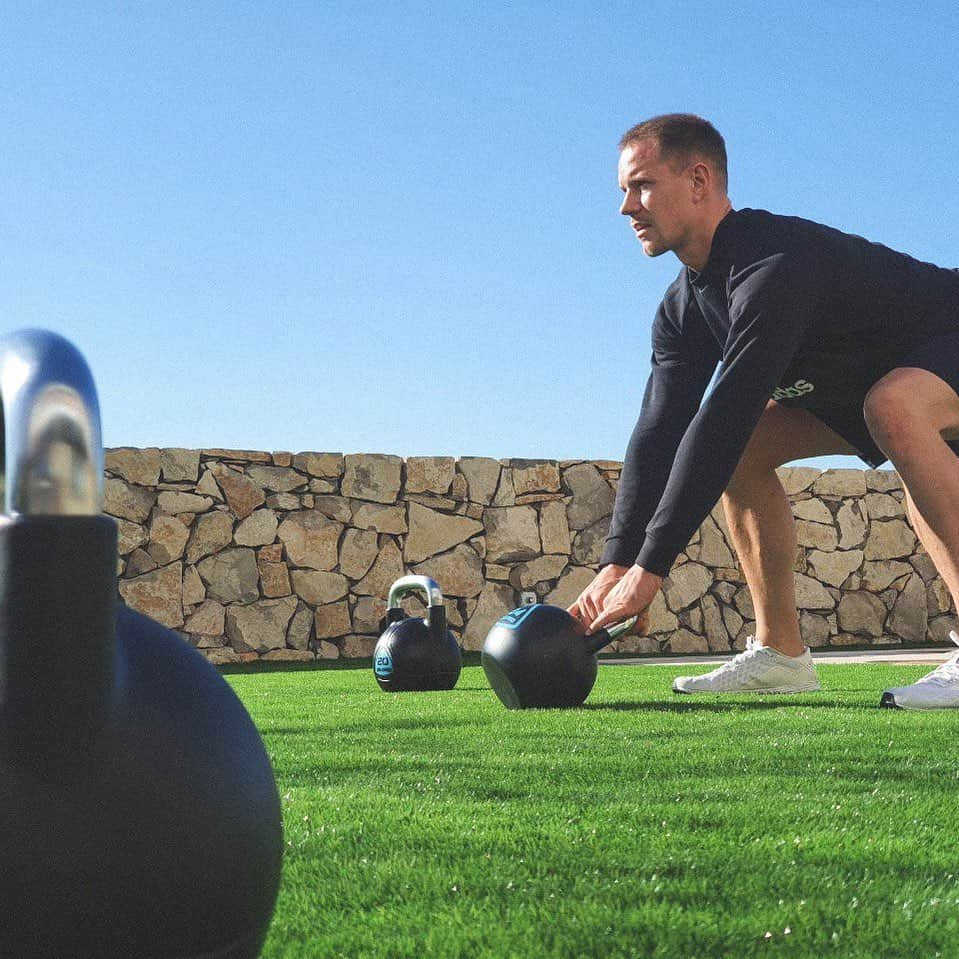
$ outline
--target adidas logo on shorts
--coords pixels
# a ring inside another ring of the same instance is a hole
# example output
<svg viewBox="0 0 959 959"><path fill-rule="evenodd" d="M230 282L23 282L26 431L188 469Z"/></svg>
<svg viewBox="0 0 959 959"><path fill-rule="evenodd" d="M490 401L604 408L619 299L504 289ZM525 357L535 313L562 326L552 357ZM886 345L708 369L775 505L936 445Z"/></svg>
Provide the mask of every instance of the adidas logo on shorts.
<svg viewBox="0 0 959 959"><path fill-rule="evenodd" d="M777 401L785 399L796 399L815 390L815 386L804 379L796 380L794 386L782 387L777 387L772 394L772 399Z"/></svg>

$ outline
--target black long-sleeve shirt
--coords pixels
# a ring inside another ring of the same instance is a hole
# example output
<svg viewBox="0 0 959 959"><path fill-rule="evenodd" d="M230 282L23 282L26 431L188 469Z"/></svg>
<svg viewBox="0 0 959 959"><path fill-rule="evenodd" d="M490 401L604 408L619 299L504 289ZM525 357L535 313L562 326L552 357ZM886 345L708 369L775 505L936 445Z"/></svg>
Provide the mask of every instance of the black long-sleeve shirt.
<svg viewBox="0 0 959 959"><path fill-rule="evenodd" d="M706 267L698 273L685 266L664 296L653 325L651 371L638 421L628 446L602 562L639 566L664 576L722 494L769 399L818 410L861 404L869 388L892 368L909 347L946 332L959 332L959 274L857 237L804 219L747 209L730 212L717 227ZM712 391L702 399L718 363L722 363Z"/></svg>

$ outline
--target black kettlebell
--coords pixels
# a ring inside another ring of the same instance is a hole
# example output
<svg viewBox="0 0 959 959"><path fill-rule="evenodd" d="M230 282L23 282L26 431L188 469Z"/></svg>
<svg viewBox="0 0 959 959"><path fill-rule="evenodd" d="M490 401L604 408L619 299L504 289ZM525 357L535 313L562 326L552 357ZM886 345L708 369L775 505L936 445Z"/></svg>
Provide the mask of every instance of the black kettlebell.
<svg viewBox="0 0 959 959"><path fill-rule="evenodd" d="M278 889L283 845L279 800L271 766L258 732L233 691L204 658L173 632L117 603L117 526L102 513L103 457L95 387L83 357L66 340L45 331L24 331L0 341L0 387L4 440L5 513L0 522L0 956L29 959L254 959L265 940Z"/></svg>
<svg viewBox="0 0 959 959"><path fill-rule="evenodd" d="M482 652L482 665L492 689L508 709L578 707L584 703L595 683L598 666L596 653L630 628L637 621L634 617L608 630L604 629L586 637L581 624L563 608L545 604L535 604L515 609L495 623L486 637Z"/></svg>
<svg viewBox="0 0 959 959"><path fill-rule="evenodd" d="M441 590L436 582L425 576L408 575L396 581L390 589L385 620L387 625L374 650L373 667L376 680L382 689L389 692L444 690L452 689L458 681L462 662L460 648L454 636L448 631L446 613ZM409 617L399 605L403 597L414 592L425 593L428 609L426 618Z"/></svg>

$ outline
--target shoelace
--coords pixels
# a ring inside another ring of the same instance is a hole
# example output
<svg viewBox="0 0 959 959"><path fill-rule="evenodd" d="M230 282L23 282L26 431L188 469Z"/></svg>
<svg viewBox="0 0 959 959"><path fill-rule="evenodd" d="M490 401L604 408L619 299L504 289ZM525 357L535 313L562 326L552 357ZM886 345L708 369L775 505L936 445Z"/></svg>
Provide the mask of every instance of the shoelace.
<svg viewBox="0 0 959 959"><path fill-rule="evenodd" d="M918 683L942 686L954 683L959 683L959 651L948 660L932 672L918 681ZM959 647L959 633L952 631L949 638Z"/></svg>
<svg viewBox="0 0 959 959"><path fill-rule="evenodd" d="M959 683L959 653L957 653L931 673L917 682L921 683L925 683L942 686L955 683Z"/></svg>
<svg viewBox="0 0 959 959"><path fill-rule="evenodd" d="M751 659L764 648L756 639L754 636L748 636L745 649L719 667L718 672L726 672Z"/></svg>

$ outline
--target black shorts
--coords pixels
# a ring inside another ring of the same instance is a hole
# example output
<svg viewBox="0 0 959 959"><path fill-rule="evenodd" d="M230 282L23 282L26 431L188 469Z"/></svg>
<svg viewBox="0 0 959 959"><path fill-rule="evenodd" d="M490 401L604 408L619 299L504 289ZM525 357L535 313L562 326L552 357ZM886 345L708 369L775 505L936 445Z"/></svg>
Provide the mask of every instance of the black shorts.
<svg viewBox="0 0 959 959"><path fill-rule="evenodd" d="M926 370L938 376L959 395L959 332L935 337L910 349L897 360L893 368L909 367ZM846 406L830 406L826 408L808 407L809 411L856 448L861 459L875 469L888 459L874 442L864 420L862 402ZM946 442L959 457L959 439Z"/></svg>

